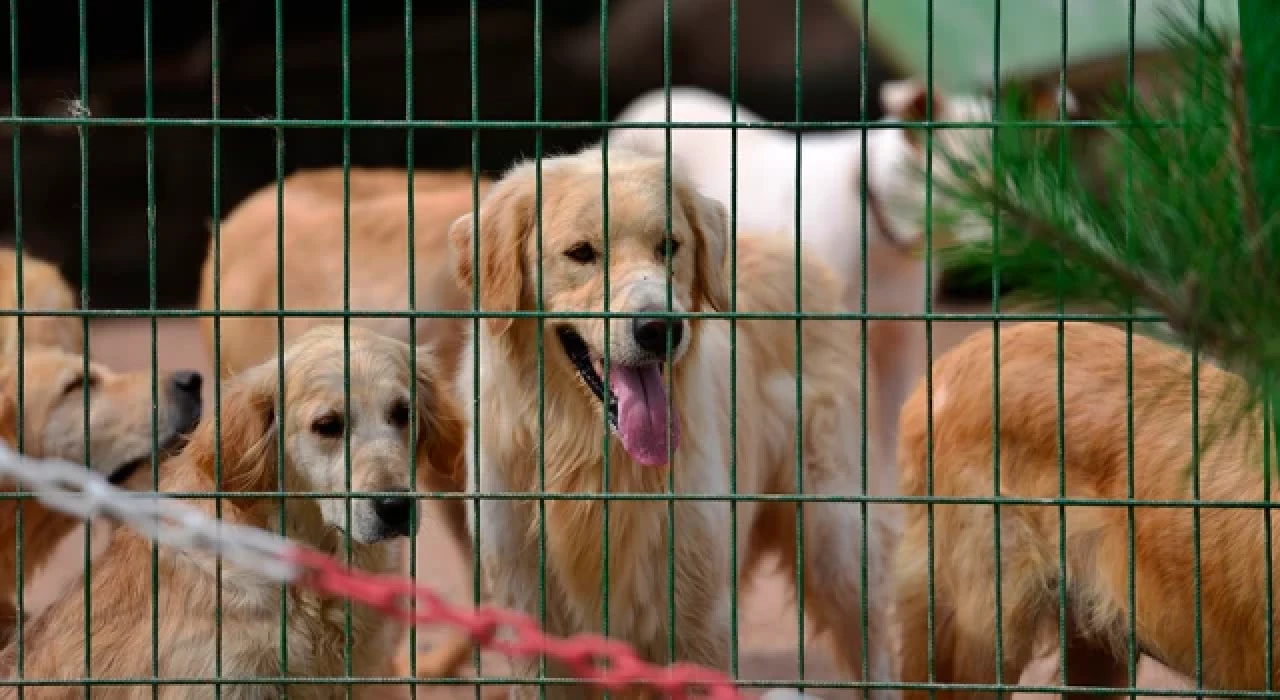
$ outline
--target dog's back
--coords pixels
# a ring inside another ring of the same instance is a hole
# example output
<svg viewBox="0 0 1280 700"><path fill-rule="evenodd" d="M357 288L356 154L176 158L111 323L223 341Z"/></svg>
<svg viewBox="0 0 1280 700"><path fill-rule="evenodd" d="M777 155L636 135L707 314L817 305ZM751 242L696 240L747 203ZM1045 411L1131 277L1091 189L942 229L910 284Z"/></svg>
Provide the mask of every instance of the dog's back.
<svg viewBox="0 0 1280 700"><path fill-rule="evenodd" d="M1027 324L1001 331L999 347L999 422L996 426L992 335L979 333L934 363L932 423L924 387L920 385L904 407L901 420L900 466L904 495L954 497L1046 499L1067 498L1184 502L1194 499L1233 502L1280 498L1276 478L1265 488L1259 415L1233 413L1246 388L1241 380L1204 360L1199 365L1200 458L1198 495L1193 472L1191 362L1188 354L1145 337L1133 337L1131 356L1124 331L1100 324L1070 323L1064 327L1059 361L1058 324ZM1139 648L1183 674L1194 675L1199 655L1207 688L1263 689L1266 677L1266 523L1274 530L1280 519L1245 507L1204 508L1197 517L1188 506L1135 508L1131 530L1124 509L1069 504L1063 517L1057 508L1009 503L1000 510L1001 566L1007 677L1016 677L1046 636L1056 642L1059 611L1058 580L1065 565L1070 651L1090 660L1067 658L1074 685L1125 685L1132 575ZM931 522L925 505L910 505L897 568L908 682L926 678L928 600L932 598L940 621L935 632L939 682L984 682L994 678L996 563L991 549L997 526L991 507L983 505L934 505ZM936 574L930 576L926 558L928 533L934 535ZM992 482L998 436L1000 485ZM1280 546L1271 544L1271 559L1280 558ZM1061 400L1056 374L1061 361ZM1201 559L1195 560L1198 527Z"/></svg>
<svg viewBox="0 0 1280 700"><path fill-rule="evenodd" d="M54 265L24 252L21 257L22 277L22 308L29 311L43 310L66 311L74 310L77 306L75 295ZM21 343L26 347L54 347L74 354L83 350L82 320L69 316L28 316L23 324ZM0 309L18 309L18 254L12 249L2 249L0 253ZM0 356L12 358L16 356L19 345L19 325L17 316L5 316L0 322Z"/></svg>
<svg viewBox="0 0 1280 700"><path fill-rule="evenodd" d="M742 106L738 106L735 120L731 103L718 95L693 87L672 87L671 92L671 123L710 123L706 128L673 127L670 131L671 155L705 194L723 203L728 210L734 206L732 183L736 181L736 222L740 228L777 229L779 223L794 219L791 193L776 186L790 174L793 182L795 169L793 145L780 132L758 128L738 128L735 147L733 130L725 126L732 123L747 124L763 122L762 118ZM618 127L610 133L610 145L626 147L651 155L666 155L667 130L660 127ZM658 89L640 97L618 116L617 123L667 123L666 95Z"/></svg>
<svg viewBox="0 0 1280 700"><path fill-rule="evenodd" d="M282 214L279 209L275 184L268 185L246 199L223 221L218 249L211 242L202 270L200 306L204 310L271 311L277 308L317 310L331 314L348 304L350 309L366 311L408 310L409 306L409 196L405 170L353 168L350 174L350 206L343 205L344 177L340 167L297 172L286 180ZM465 308L469 291L458 288L447 257L438 254L448 223L472 206L471 175L460 172L419 172L415 174L412 242L414 246L414 303L419 310L457 310ZM225 318L221 322L219 356L223 370L232 374L280 353L276 319L266 316ZM447 318L417 319L418 342L436 342L447 361L455 354L460 322ZM353 322L407 341L411 322L403 318L364 317ZM338 322L332 314L309 317L291 316L284 321L285 344L315 326ZM212 355L215 350L214 318L202 317L201 326ZM285 299L277 300L278 266L283 266ZM283 250L279 250L277 229L283 221ZM344 275L349 275L349 291L344 295ZM484 194L489 182L480 179L480 193ZM215 271L215 252L221 265Z"/></svg>

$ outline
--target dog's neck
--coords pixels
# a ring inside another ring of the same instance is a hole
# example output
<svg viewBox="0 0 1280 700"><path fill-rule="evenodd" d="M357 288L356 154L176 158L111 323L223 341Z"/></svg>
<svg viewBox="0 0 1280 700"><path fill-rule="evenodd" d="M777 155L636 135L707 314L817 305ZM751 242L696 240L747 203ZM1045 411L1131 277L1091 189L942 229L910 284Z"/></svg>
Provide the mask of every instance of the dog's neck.
<svg viewBox="0 0 1280 700"><path fill-rule="evenodd" d="M342 531L324 523L318 506L310 499L288 498L281 509L280 499L268 497L237 497L229 494L219 502L209 498L189 499L186 504L224 522L258 528L316 549L348 564L346 541ZM173 550L168 554L176 564L189 566L203 575L218 578L236 597L226 601L255 609L277 605L279 590L274 586L263 586L270 581L255 572L243 569L223 560L220 567L216 558L205 553ZM166 492L209 493L216 492L216 484L200 465L180 456L165 468L161 489ZM389 573L399 563L403 540L366 544L351 540L349 565L377 573Z"/></svg>

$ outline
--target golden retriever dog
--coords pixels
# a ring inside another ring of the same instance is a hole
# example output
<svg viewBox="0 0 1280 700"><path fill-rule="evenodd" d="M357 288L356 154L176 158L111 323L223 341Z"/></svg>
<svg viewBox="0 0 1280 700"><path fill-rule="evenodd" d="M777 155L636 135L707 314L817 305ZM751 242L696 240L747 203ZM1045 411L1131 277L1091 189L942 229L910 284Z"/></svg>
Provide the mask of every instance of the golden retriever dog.
<svg viewBox="0 0 1280 700"><path fill-rule="evenodd" d="M152 410L152 380L149 372L120 374L94 362L86 369L83 357L54 349L28 349L24 356L21 428L18 416L18 370L14 364L0 364L0 437L29 456L64 459L87 464L114 483L149 489L154 435L160 458L179 447L200 418L201 405L201 374L183 370L158 378L154 428ZM17 512L22 512L22 550L24 578L39 570L65 536L83 522L48 510L32 499L0 499L0 639L7 641L20 616L14 600L17 571ZM15 484L0 481L0 490L13 492ZM86 392L88 421L86 425Z"/></svg>
<svg viewBox="0 0 1280 700"><path fill-rule="evenodd" d="M284 180L284 308L339 311L343 308L344 216L349 216L350 309L389 312L409 310L407 173L404 169L352 167L345 185L342 167L298 171ZM215 290L223 310L271 311L278 308L277 186L274 182L261 188L236 208L222 223L220 257L215 255L213 240L203 268L199 304L204 310L216 309ZM464 311L470 308L471 290L459 286L448 252L447 233L450 223L473 208L473 186L471 173L414 171L414 294L416 310ZM220 343L222 371L231 374L278 356L278 320L270 317L228 317L221 320ZM452 376L469 322L464 318L418 318L416 342L432 346L443 376ZM418 676L438 677L449 673L463 661L471 646L460 638L453 638L419 659ZM445 535L463 552L472 552L462 501L440 500ZM402 318L356 317L351 323L409 342L409 322ZM460 475L426 469L420 473L425 491L457 493L465 487ZM311 328L341 322L338 317L289 317L284 320L285 344ZM201 325L214 358L214 320L205 316ZM215 289L215 257L220 260L220 289ZM350 194L349 213L344 215L344 190ZM487 191L489 180L479 178L480 193Z"/></svg>
<svg viewBox="0 0 1280 700"><path fill-rule="evenodd" d="M310 330L289 346L284 357L283 397L274 360L246 370L227 382L219 434L212 419L203 420L186 449L163 466L160 487L166 493L233 492L220 503L222 520L271 530L332 555L368 572L388 573L399 569L416 510L412 497L411 453L424 468L454 470L461 466L463 423L429 351L419 349L415 376L410 374L410 345L356 326L349 334L350 393L344 396L344 339L341 327L327 326ZM90 659L93 678L149 678L155 670L160 679L213 678L220 657L222 678L344 676L348 641L351 672L357 677L386 674L403 629L374 610L350 603L350 640L344 636L349 604L302 588L288 588L224 561L219 575L216 560L205 553L159 549L159 592L152 592L152 542L131 530L116 535L90 578L93 634ZM81 591L67 595L26 627L26 678L73 679L83 675L85 597ZM345 696L345 684L248 684L223 685L222 698L333 698ZM214 697L213 683L161 686L161 698ZM151 687L121 685L95 691L105 697L150 697ZM52 686L26 689L27 695L42 698L79 697L80 688ZM264 491L346 493L352 491L383 493L366 497L263 496ZM158 606L158 658L152 659L152 603ZM214 499L190 499L193 506L215 515ZM411 415L417 419L416 444L411 444ZM416 384L416 408L410 409L410 386ZM11 668L16 649L2 652Z"/></svg>
<svg viewBox="0 0 1280 700"><path fill-rule="evenodd" d="M1221 690L1261 690L1280 681L1280 664L1266 671L1268 562L1267 519L1275 516L1250 507L1203 507L1199 512L1200 582L1195 581L1195 511L1190 507L1068 506L1011 504L1000 507L1000 584L1004 658L996 658L996 597L995 519L992 505L933 505L933 572L928 568L929 506L910 504L896 562L897 611L903 626L903 681L929 680L929 587L933 585L935 678L939 683L994 683L998 664L1006 682L1014 682L1045 641L1058 646L1059 586L1065 589L1068 620L1066 659L1070 685L1126 687L1131 615L1138 649L1177 672L1196 677L1198 632L1202 633L1203 686ZM1280 487L1264 482L1262 420L1257 412L1227 426L1211 424L1245 395L1243 380L1203 360L1199 366L1199 416L1193 413L1191 356L1141 335L1132 338L1132 478L1130 474L1126 332L1105 325L1065 323L1061 401L1057 389L1058 324L1025 324L1001 331L999 343L999 424L993 420L993 334L976 334L940 358L933 367L932 496L952 498L1060 499L1059 446L1063 447L1066 498L1190 502L1194 495L1192 424L1200 420L1199 498L1216 502L1260 501L1280 497ZM920 385L905 406L901 418L900 469L904 495L928 496L928 396ZM1000 439L1000 484L993 483L994 432ZM1130 598L1130 536L1132 540L1134 599ZM986 696L995 694L939 692L939 696ZM1199 629L1195 614L1197 593L1201 598ZM907 694L922 699L930 694L923 690Z"/></svg>
<svg viewBox="0 0 1280 700"><path fill-rule="evenodd" d="M277 229L281 217L276 183L266 185L246 199L221 222L219 251L212 240L202 271L199 304L202 310L246 311L315 310L332 313L343 310L344 227L349 215L350 310L390 312L409 310L409 249L407 173L403 170L350 168L350 211L344 215L342 168L327 168L294 173L285 179L283 202L283 251L277 248ZM458 285L446 252L448 224L473 207L472 175L462 172L432 173L414 172L414 301L416 310L466 310L471 294ZM280 354L276 317L230 317L221 319L219 355L223 370L230 375ZM464 319L424 318L417 320L417 341L434 343L445 371L449 373L468 322ZM359 317L352 322L402 340L409 340L409 323L405 318ZM284 322L285 345L312 327L341 322L333 315L311 317L287 316ZM200 322L210 348L214 352L214 319L206 316ZM281 257L283 261L284 297L282 305L277 293ZM220 280L215 290L215 262ZM488 184L481 179L481 193Z"/></svg>
<svg viewBox="0 0 1280 700"><path fill-rule="evenodd" d="M788 569L804 566L806 607L816 624L832 634L840 663L850 675L859 674L863 660L860 568L863 527L860 503L827 501L803 505L803 563L796 559L797 505L783 501L737 503L739 541L732 542L732 510L728 500L678 499L671 519L661 493L729 495L735 478L737 494L794 494L801 479L803 493L855 497L863 492L860 467L862 436L859 372L850 359L849 328L836 321L806 321L797 340L794 320L744 320L737 323L737 405L730 401L731 330L729 320L665 316L668 289L673 312L728 311L731 297L725 208L697 191L681 168L673 168L671 226L668 233L664 159L623 149L608 150L608 268L603 263L602 150L591 149L542 161L542 238L537 244L535 164L520 163L495 185L479 210L480 265L471 265L473 214L460 217L451 234L463 284L480 281L482 311L501 314L540 308L552 312L601 312L606 308L629 315L611 319L563 317L545 321L495 316L479 324L477 365L465 351L458 379L463 404L479 403L467 445L479 438L478 456L468 449L470 493L551 492L572 498L483 500L479 503L481 563L497 603L545 618L551 633L603 632L604 514L608 510L608 635L630 642L650 662L689 661L728 671L731 642L731 552L746 576L767 553L777 552ZM795 245L775 236L740 236L737 247L739 311L794 313L799 300L806 312L838 312L842 289L832 270L805 254L797 295ZM875 504L866 532L870 545L869 665L873 679L888 680L892 666L881 575L886 574L891 511ZM869 442L871 490L895 486ZM540 537L545 532L546 596L540 601ZM668 537L673 538L674 601L668 600ZM596 495L606 492L652 496L604 504ZM577 697L578 688L553 685L550 696ZM545 330L545 365L539 365L539 322ZM668 626L668 604L674 605L674 629ZM668 652L668 632L674 635L674 660ZM528 678L535 670L528 664L517 671ZM797 441L804 454L797 474ZM797 378L797 350L804 366Z"/></svg>
<svg viewBox="0 0 1280 700"><path fill-rule="evenodd" d="M78 307L74 293L53 264L25 252L21 257L23 309L31 312L52 310L69 311ZM26 316L23 322L22 342L25 348L42 347L58 348L69 352L83 352L83 324L81 319L71 316ZM19 257L13 248L2 248L0 252L0 310L18 310L18 271ZM2 315L0 319L0 357L14 358L18 355L19 335L19 321L17 315Z"/></svg>

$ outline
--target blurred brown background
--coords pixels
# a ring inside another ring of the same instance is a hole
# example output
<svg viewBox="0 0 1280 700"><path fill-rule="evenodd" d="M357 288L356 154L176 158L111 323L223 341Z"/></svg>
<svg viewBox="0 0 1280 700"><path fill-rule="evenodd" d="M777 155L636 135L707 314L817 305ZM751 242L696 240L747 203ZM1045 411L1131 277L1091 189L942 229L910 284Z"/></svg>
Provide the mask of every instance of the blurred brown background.
<svg viewBox="0 0 1280 700"><path fill-rule="evenodd" d="M154 233L155 302L160 308L193 305L211 215L229 212L248 192L298 168L343 162L343 131L339 128L287 128L277 151L275 129L259 127L155 126L154 165L148 170L144 126L96 126L85 129L85 151L74 126L27 126L6 132L0 157L0 242L12 240L20 223L24 247L56 263L73 284L81 281L83 222L87 222L89 303L92 308L147 308L150 302L149 231ZM404 119L410 106L418 120L544 120L600 122L643 92L664 85L664 3L651 0L614 0L609 3L607 88L602 88L600 2L545 0L539 26L529 0L483 0L473 20L466 0L435 0L413 4L408 18L404 2L350 2L348 59L350 117L363 120ZM154 2L151 8L152 115L159 117L208 118L216 105L222 119L342 119L344 65L341 6L338 0L282 0L279 4L258 0L219 0L215 3ZM26 116L65 116L75 100L95 117L144 117L147 103L143 0L85 3L87 94L80 90L81 47L76 0L18 0L11 21L17 29L16 108L7 89L0 110ZM801 115L812 120L859 120L862 68L857 29L832 0L809 0L802 14ZM738 86L741 103L771 119L796 118L794 5L774 0L740 0L737 18ZM542 145L543 152L568 151L600 136L598 128L446 128L413 130L413 162L420 168L470 168L474 138L479 169L492 174ZM671 3L670 82L699 85L728 94L730 83L730 2L726 0ZM350 160L356 165L406 165L410 135L402 128L351 129ZM873 50L867 61L868 117L879 118L878 86L894 73ZM148 193L154 194L154 222L148 220ZM412 53L405 53L407 27L412 29ZM211 30L215 6L219 30Z"/></svg>

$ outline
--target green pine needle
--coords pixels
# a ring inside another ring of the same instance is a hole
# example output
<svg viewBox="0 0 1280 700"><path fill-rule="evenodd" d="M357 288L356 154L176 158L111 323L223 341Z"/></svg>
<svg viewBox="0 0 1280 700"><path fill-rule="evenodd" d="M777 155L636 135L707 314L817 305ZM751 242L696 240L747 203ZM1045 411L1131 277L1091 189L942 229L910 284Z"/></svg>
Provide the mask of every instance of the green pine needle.
<svg viewBox="0 0 1280 700"><path fill-rule="evenodd" d="M1276 283L1280 253L1280 221L1259 206L1248 122L1240 51L1234 39L1172 16L1166 43L1177 60L1170 90L1144 105L1120 97L1107 112L1107 126L998 127L989 162L951 169L954 184L938 183L952 215L979 215L1001 227L997 246L989 242L962 245L943 252L944 263L953 266L998 266L1001 279L1016 283L1023 300L1103 306L1122 312L1143 311L1163 317L1171 340L1199 351L1242 377L1250 389L1236 416L1254 416L1259 401L1280 396L1280 299ZM1105 187L1090 186L1069 157L1080 128L1104 128L1110 145ZM1002 120L1028 121L1016 94L1001 104Z"/></svg>

